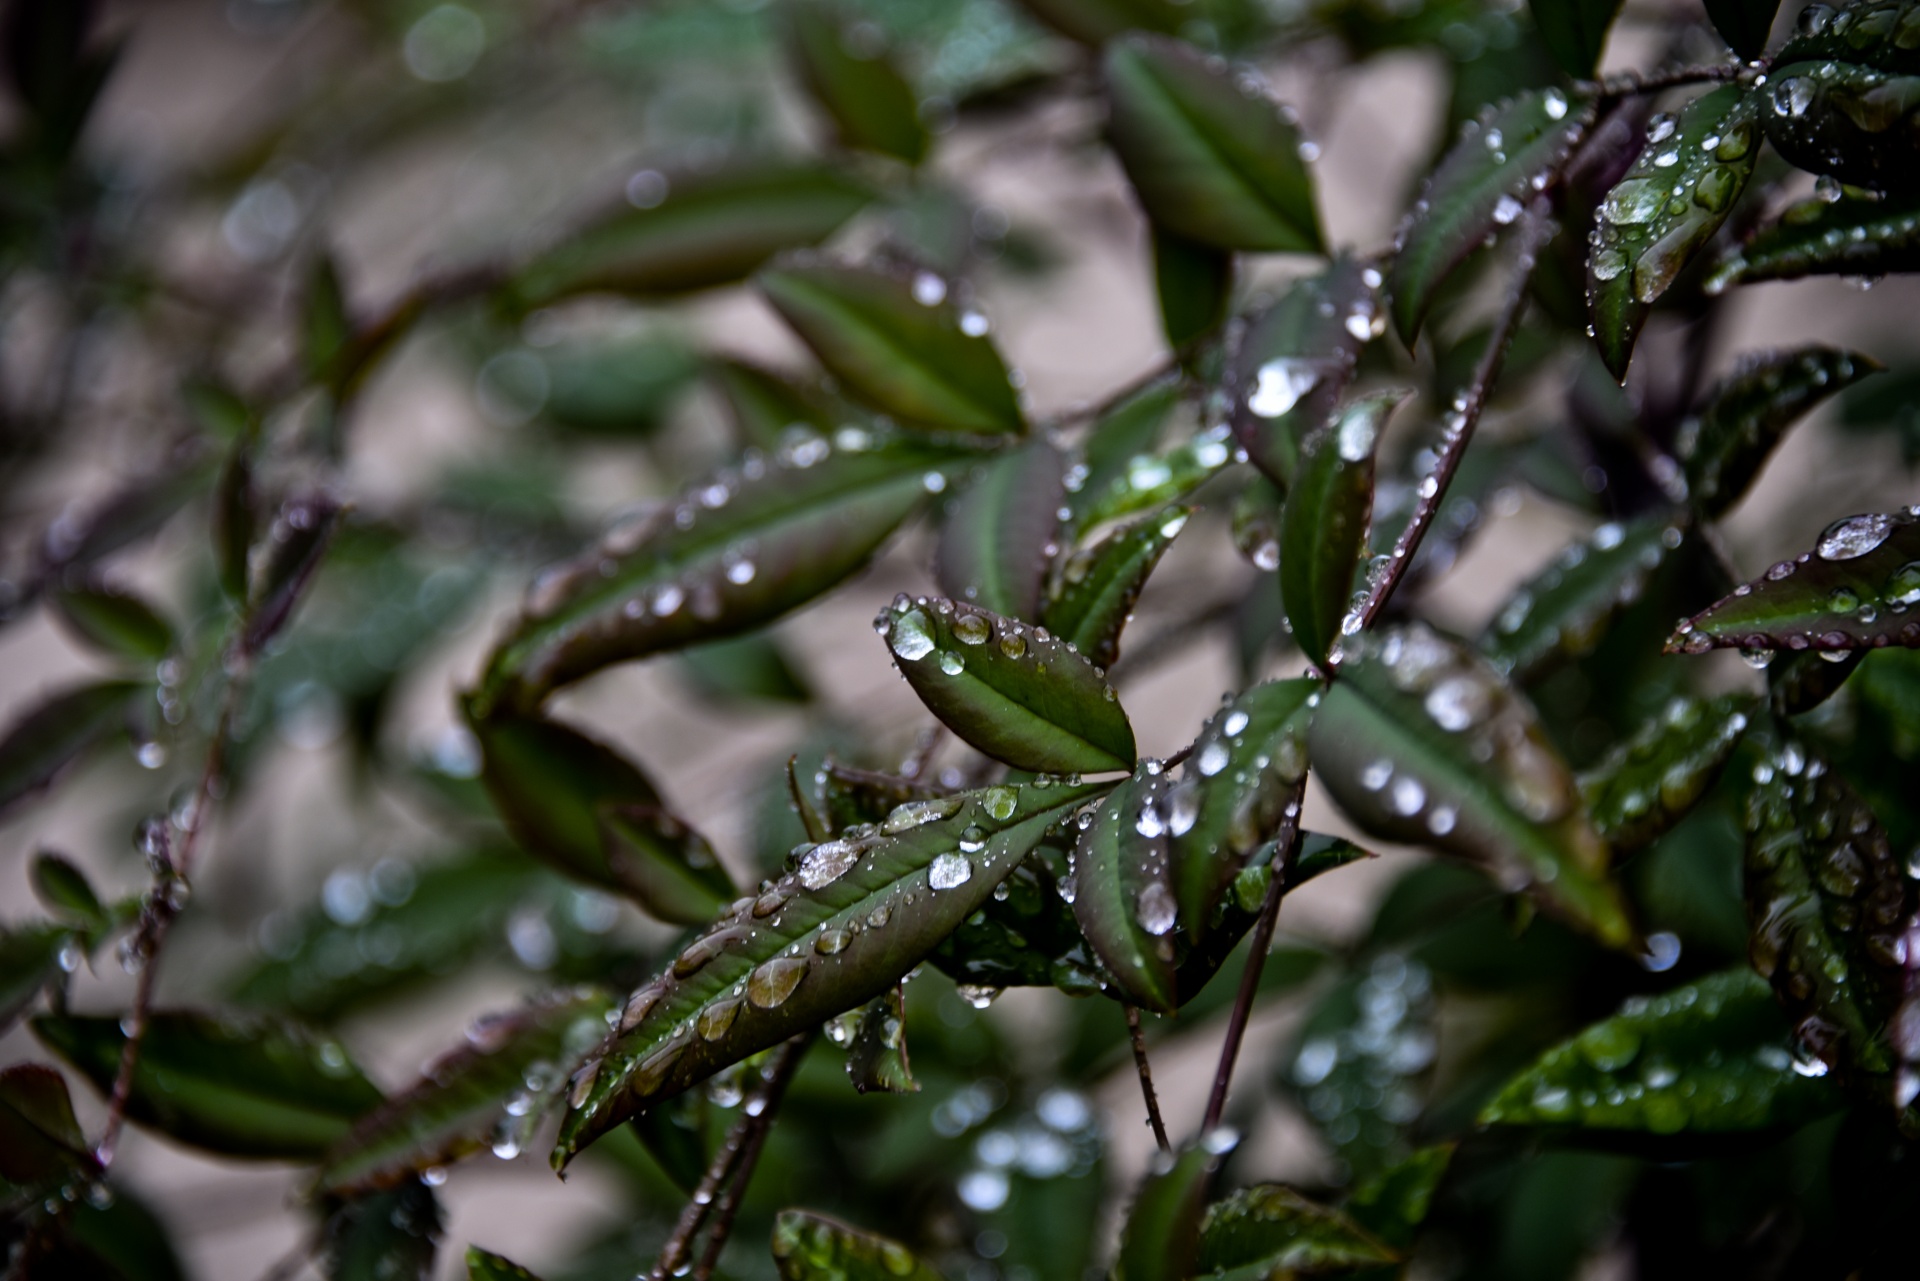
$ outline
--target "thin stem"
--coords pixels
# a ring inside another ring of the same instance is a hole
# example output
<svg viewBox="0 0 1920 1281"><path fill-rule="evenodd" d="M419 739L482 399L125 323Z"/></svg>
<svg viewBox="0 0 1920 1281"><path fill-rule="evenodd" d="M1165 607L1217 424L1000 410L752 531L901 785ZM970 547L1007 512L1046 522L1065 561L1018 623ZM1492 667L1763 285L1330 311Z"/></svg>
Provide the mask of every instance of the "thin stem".
<svg viewBox="0 0 1920 1281"><path fill-rule="evenodd" d="M763 1097L763 1121L749 1133L740 1154L730 1183L714 1209L706 1243L700 1261L693 1271L693 1281L709 1281L727 1242L762 1149L771 1130L772 1116L811 1037L790 1042L790 1064L784 1066L777 1078L769 1082Z"/></svg>
<svg viewBox="0 0 1920 1281"><path fill-rule="evenodd" d="M1304 787L1296 792L1278 839L1279 852L1259 918L1252 932L1250 954L1243 971L1223 1043L1201 1132L1217 1128L1225 1107L1233 1071L1259 987L1261 975L1275 929L1279 907L1291 879L1300 844L1299 804Z"/></svg>
<svg viewBox="0 0 1920 1281"><path fill-rule="evenodd" d="M1626 73L1597 82L1585 82L1580 87L1583 91L1595 94L1603 104L1626 98L1650 95L1674 88L1733 80L1746 68L1740 63L1685 66L1645 75Z"/></svg>
<svg viewBox="0 0 1920 1281"><path fill-rule="evenodd" d="M1143 1034L1139 1008L1128 1004L1125 1009L1133 1053L1149 1122L1161 1152L1171 1152L1168 1135L1160 1112Z"/></svg>
<svg viewBox="0 0 1920 1281"><path fill-rule="evenodd" d="M1178 372L1182 367L1178 356L1170 356L1100 400L1071 406L1048 419L1048 425L1058 427L1100 418L1119 405L1162 379Z"/></svg>
<svg viewBox="0 0 1920 1281"><path fill-rule="evenodd" d="M1361 629L1372 625L1413 562L1419 547L1443 502L1498 377L1527 298L1527 288L1540 252L1555 230L1547 195L1535 197L1523 216L1518 235L1515 270L1491 336L1466 391L1456 401L1435 469L1421 485L1418 503L1412 517L1398 539L1384 575L1374 584L1357 620Z"/></svg>
<svg viewBox="0 0 1920 1281"><path fill-rule="evenodd" d="M918 782L929 766L944 738L944 725L937 721L921 732L913 750L901 765L901 777L909 783Z"/></svg>

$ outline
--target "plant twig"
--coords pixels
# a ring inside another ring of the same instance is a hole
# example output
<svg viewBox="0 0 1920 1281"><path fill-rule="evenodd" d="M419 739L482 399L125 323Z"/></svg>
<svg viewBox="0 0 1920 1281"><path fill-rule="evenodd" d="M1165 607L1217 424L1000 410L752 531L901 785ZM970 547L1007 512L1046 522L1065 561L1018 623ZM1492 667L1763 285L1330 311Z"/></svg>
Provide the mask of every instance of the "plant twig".
<svg viewBox="0 0 1920 1281"><path fill-rule="evenodd" d="M1595 94L1603 104L1625 98L1650 95L1670 89L1732 80L1738 77L1745 68L1741 63L1733 63L1685 66L1645 75L1630 73L1609 77L1599 82L1586 82L1579 86L1582 91Z"/></svg>
<svg viewBox="0 0 1920 1281"><path fill-rule="evenodd" d="M1099 400L1071 405L1045 421L1048 426L1059 427L1097 419L1160 380L1176 373L1183 367L1177 355L1170 356Z"/></svg>
<svg viewBox="0 0 1920 1281"><path fill-rule="evenodd" d="M1132 1049L1149 1122L1161 1152L1171 1152L1168 1135L1160 1112L1143 1034L1139 1008L1128 1004L1125 1008Z"/></svg>
<svg viewBox="0 0 1920 1281"><path fill-rule="evenodd" d="M1296 791L1277 841L1278 852L1261 913L1252 931L1250 953L1243 971L1223 1043L1203 1124L1202 1133L1217 1127L1223 1114L1236 1061L1245 1034L1276 925L1280 903L1291 879L1300 844L1299 806L1305 783Z"/></svg>

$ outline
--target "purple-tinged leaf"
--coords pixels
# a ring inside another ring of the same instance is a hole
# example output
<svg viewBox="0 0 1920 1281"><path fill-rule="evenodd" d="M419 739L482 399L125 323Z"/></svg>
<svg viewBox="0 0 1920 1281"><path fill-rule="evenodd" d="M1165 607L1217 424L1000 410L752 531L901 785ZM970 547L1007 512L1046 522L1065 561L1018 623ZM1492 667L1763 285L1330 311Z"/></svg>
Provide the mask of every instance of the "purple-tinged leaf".
<svg viewBox="0 0 1920 1281"><path fill-rule="evenodd" d="M1177 1009L1175 938L1178 915L1168 852L1167 780L1157 762L1148 762L1100 805L1076 842L1072 855L1073 911L1080 930L1129 1003L1168 1015Z"/></svg>
<svg viewBox="0 0 1920 1281"><path fill-rule="evenodd" d="M1196 1275L1221 1281L1330 1273L1338 1274L1396 1263L1400 1256L1342 1211L1312 1202L1292 1189L1278 1184L1260 1184L1240 1189L1208 1207L1202 1225Z"/></svg>
<svg viewBox="0 0 1920 1281"><path fill-rule="evenodd" d="M0 1176L10 1191L63 1181L80 1172L92 1172L93 1158L76 1118L64 1077L52 1068L36 1063L18 1063L0 1071Z"/></svg>
<svg viewBox="0 0 1920 1281"><path fill-rule="evenodd" d="M771 1250L781 1281L941 1281L940 1275L897 1241L806 1210L784 1209L775 1218Z"/></svg>
<svg viewBox="0 0 1920 1281"><path fill-rule="evenodd" d="M1084 518L1082 513L1123 477L1134 457L1151 457L1165 425L1183 396L1181 379L1171 376L1156 381L1120 402L1096 421L1083 442L1080 462L1069 471L1067 505L1073 513L1070 524L1077 533L1083 533L1095 522Z"/></svg>
<svg viewBox="0 0 1920 1281"><path fill-rule="evenodd" d="M1356 570L1366 551L1374 485L1376 443L1389 415L1403 397L1398 392L1368 395L1344 407L1328 425L1306 441L1302 460L1286 499L1281 523L1279 581L1281 596L1296 643L1313 662L1325 662L1347 626L1357 626L1357 615L1349 623Z"/></svg>
<svg viewBox="0 0 1920 1281"><path fill-rule="evenodd" d="M1076 529L1082 533L1109 522L1183 500L1226 467L1232 458L1228 429L1224 424L1206 429L1159 454L1135 454L1099 494L1091 494L1075 511Z"/></svg>
<svg viewBox="0 0 1920 1281"><path fill-rule="evenodd" d="M1745 657L1754 662L1766 662L1769 704L1777 717L1797 716L1818 706L1838 691L1869 651L1848 651L1803 651L1780 654L1773 651L1757 651Z"/></svg>
<svg viewBox="0 0 1920 1281"><path fill-rule="evenodd" d="M1850 61L1897 74L1920 74L1920 15L1915 15L1913 0L1853 0L1843 4L1809 3L1798 14L1792 34L1773 59L1776 66L1803 61Z"/></svg>
<svg viewBox="0 0 1920 1281"><path fill-rule="evenodd" d="M930 136L920 117L919 96L884 49L872 48L872 37L847 31L852 19L815 0L784 7L787 52L809 94L830 119L840 146L891 155L911 166L919 164L929 150Z"/></svg>
<svg viewBox="0 0 1920 1281"><path fill-rule="evenodd" d="M168 655L177 643L174 628L152 605L131 592L104 583L57 588L49 595L60 619L77 637L111 655L152 665Z"/></svg>
<svg viewBox="0 0 1920 1281"><path fill-rule="evenodd" d="M1047 441L1038 440L984 463L950 504L944 518L934 566L936 579L947 596L1008 617L1038 622L1045 578L1058 539L1067 460L1064 454Z"/></svg>
<svg viewBox="0 0 1920 1281"><path fill-rule="evenodd" d="M1844 195L1834 202L1818 197L1791 206L1715 265L1704 287L1716 295L1730 285L1796 279L1813 275L1838 275L1867 278L1920 271L1920 196L1912 194L1875 199Z"/></svg>
<svg viewBox="0 0 1920 1281"><path fill-rule="evenodd" d="M8 728L0 744L0 813L48 787L75 761L92 746L129 725L142 699L150 696L151 686L143 682L110 681L81 686L45 699Z"/></svg>
<svg viewBox="0 0 1920 1281"><path fill-rule="evenodd" d="M348 509L328 494L315 492L291 498L281 506L267 535L262 559L253 581L240 647L244 653L256 654L288 624Z"/></svg>
<svg viewBox="0 0 1920 1281"><path fill-rule="evenodd" d="M1096 545L1075 553L1062 566L1059 583L1041 609L1038 619L1056 636L1079 649L1096 667L1110 668L1118 656L1120 637L1149 575L1192 514L1193 508L1171 507L1113 533Z"/></svg>
<svg viewBox="0 0 1920 1281"><path fill-rule="evenodd" d="M328 1281L432 1281L437 1246L443 1231L442 1211L430 1186L417 1181L339 1204L325 1222L318 1257Z"/></svg>
<svg viewBox="0 0 1920 1281"><path fill-rule="evenodd" d="M797 378L742 361L721 359L709 365L709 379L724 400L736 426L741 446L773 455L796 434L812 433L828 439L847 425L865 426L864 414L817 383Z"/></svg>
<svg viewBox="0 0 1920 1281"><path fill-rule="evenodd" d="M1676 695L1665 709L1578 780L1597 829L1619 856L1649 845L1685 817L1716 779L1742 738L1759 703L1751 695L1727 695L1711 701Z"/></svg>
<svg viewBox="0 0 1920 1281"><path fill-rule="evenodd" d="M861 1015L848 1051L846 1071L857 1092L916 1093L921 1088L910 1070L905 1031L904 988L896 985L867 1004Z"/></svg>
<svg viewBox="0 0 1920 1281"><path fill-rule="evenodd" d="M1766 109L1759 113L1768 139L1784 159L1805 171L1830 177L1846 185L1894 193L1920 192L1920 166L1915 165L1914 127L1920 120L1920 74L1890 74L1857 61L1788 59L1775 61L1764 90Z"/></svg>
<svg viewBox="0 0 1920 1281"><path fill-rule="evenodd" d="M48 570L92 563L154 533L185 505L204 492L215 476L211 465L196 447L176 451L177 457L161 467L158 474L131 483L88 511L64 513L48 526L40 553Z"/></svg>

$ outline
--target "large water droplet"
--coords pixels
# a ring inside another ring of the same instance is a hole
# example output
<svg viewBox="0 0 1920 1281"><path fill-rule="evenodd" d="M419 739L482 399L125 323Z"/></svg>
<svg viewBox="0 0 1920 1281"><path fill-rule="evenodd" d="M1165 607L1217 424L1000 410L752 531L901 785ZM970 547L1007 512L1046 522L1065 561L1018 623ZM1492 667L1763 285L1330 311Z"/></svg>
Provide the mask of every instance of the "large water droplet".
<svg viewBox="0 0 1920 1281"><path fill-rule="evenodd" d="M696 1021L696 1030L703 1039L710 1041L718 1040L726 1034L736 1019L743 1004L740 998L727 998L713 1003L702 1011Z"/></svg>
<svg viewBox="0 0 1920 1281"><path fill-rule="evenodd" d="M1454 676L1441 681L1424 698L1424 707L1428 715L1440 727L1450 732L1461 732L1482 720L1490 711L1490 695L1483 682L1464 676Z"/></svg>
<svg viewBox="0 0 1920 1281"><path fill-rule="evenodd" d="M945 299L947 292L946 282L932 272L923 271L916 274L912 283L912 291L915 301L924 306L932 307L937 305Z"/></svg>
<svg viewBox="0 0 1920 1281"><path fill-rule="evenodd" d="M1136 917L1142 929L1155 936L1165 935L1173 929L1177 919L1177 907L1173 896L1164 883L1153 880L1140 891L1136 899Z"/></svg>
<svg viewBox="0 0 1920 1281"><path fill-rule="evenodd" d="M939 654L938 665L943 673L950 676L958 676L965 670L965 664L960 655L951 651L946 651Z"/></svg>
<svg viewBox="0 0 1920 1281"><path fill-rule="evenodd" d="M814 846L801 857L797 871L798 879L808 890L819 890L832 883L854 866L865 847L863 843L843 838L820 843Z"/></svg>
<svg viewBox="0 0 1920 1281"><path fill-rule="evenodd" d="M922 610L913 607L894 618L889 637L889 644L894 653L902 660L915 661L923 658L935 648L931 622Z"/></svg>
<svg viewBox="0 0 1920 1281"><path fill-rule="evenodd" d="M1010 819L1016 810L1018 802L1018 794L1016 788L1009 786L998 786L987 789L983 800L984 806L990 816L996 820L1003 821Z"/></svg>
<svg viewBox="0 0 1920 1281"><path fill-rule="evenodd" d="M809 965L804 959L793 957L777 957L759 966L749 975L746 986L746 997L754 1006L764 1009L772 1009L784 1003L806 975Z"/></svg>
<svg viewBox="0 0 1920 1281"><path fill-rule="evenodd" d="M1230 759L1229 751L1222 742L1215 740L1209 742L1200 750L1196 762L1200 774L1210 777L1217 775L1225 769Z"/></svg>
<svg viewBox="0 0 1920 1281"><path fill-rule="evenodd" d="M1304 359L1283 357L1265 362L1257 372L1257 385L1248 398L1248 409L1257 416L1264 418L1277 418L1287 413L1321 381L1323 370L1319 362Z"/></svg>
<svg viewBox="0 0 1920 1281"><path fill-rule="evenodd" d="M929 868L928 883L933 890L943 890L955 888L969 881L973 870L970 859L966 855L955 852L944 852L934 858Z"/></svg>
<svg viewBox="0 0 1920 1281"><path fill-rule="evenodd" d="M949 818L959 811L963 803L959 797L944 797L927 800L905 802L895 807L881 824L881 832L888 834L898 834L929 823Z"/></svg>
<svg viewBox="0 0 1920 1281"><path fill-rule="evenodd" d="M1816 546L1817 553L1823 560L1834 561L1854 559L1868 554L1885 542L1893 528L1893 521L1884 514L1862 514L1836 521L1823 532Z"/></svg>
<svg viewBox="0 0 1920 1281"><path fill-rule="evenodd" d="M956 638L966 645L978 645L987 641L992 636L992 628L987 619L981 615L969 612L963 612L956 617L953 626L953 632Z"/></svg>

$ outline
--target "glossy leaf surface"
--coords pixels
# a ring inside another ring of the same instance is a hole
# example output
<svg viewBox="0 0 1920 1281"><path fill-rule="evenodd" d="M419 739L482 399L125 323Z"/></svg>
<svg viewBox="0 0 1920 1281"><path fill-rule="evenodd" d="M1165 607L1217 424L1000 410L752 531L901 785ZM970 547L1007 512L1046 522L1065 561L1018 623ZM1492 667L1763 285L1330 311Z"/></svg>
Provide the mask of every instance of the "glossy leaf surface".
<svg viewBox="0 0 1920 1281"><path fill-rule="evenodd" d="M945 595L1004 616L1037 622L1049 558L1046 548L1055 545L1064 490L1067 457L1047 441L1037 441L984 463L947 510L935 559L935 576Z"/></svg>
<svg viewBox="0 0 1920 1281"><path fill-rule="evenodd" d="M1839 275L1872 278L1920 270L1920 196L1906 195L1877 199L1843 196L1833 202L1819 197L1791 206L1713 267L1706 288L1717 293L1730 285L1794 279L1812 275Z"/></svg>
<svg viewBox="0 0 1920 1281"><path fill-rule="evenodd" d="M772 1241L773 1256L782 1281L940 1281L940 1276L901 1244L890 1239L808 1211L791 1209L781 1211L775 1219Z"/></svg>
<svg viewBox="0 0 1920 1281"><path fill-rule="evenodd" d="M1760 114L1769 140L1784 158L1799 168L1854 186L1895 193L1912 193L1920 189L1913 130L1920 113L1920 74L1890 74L1856 61L1795 61L1786 50L1770 72L1766 93L1768 108Z"/></svg>
<svg viewBox="0 0 1920 1281"><path fill-rule="evenodd" d="M55 590L51 596L62 622L79 638L114 656L149 664L159 661L171 652L176 642L174 629L155 608L137 596L124 590L101 585L89 585Z"/></svg>
<svg viewBox="0 0 1920 1281"><path fill-rule="evenodd" d="M1563 70L1577 79L1591 78L1599 63L1609 30L1622 5L1622 0L1530 0L1529 7L1540 36Z"/></svg>
<svg viewBox="0 0 1920 1281"><path fill-rule="evenodd" d="M1184 499L1230 463L1232 455L1227 427L1221 426L1205 430L1163 452L1133 455L1100 493L1091 493L1075 512L1076 525L1083 531L1110 521L1125 518Z"/></svg>
<svg viewBox="0 0 1920 1281"><path fill-rule="evenodd" d="M149 685L127 681L107 681L70 689L41 702L12 725L0 741L0 812L47 787L88 748L128 724L139 699L148 695Z"/></svg>
<svg viewBox="0 0 1920 1281"><path fill-rule="evenodd" d="M1266 1281L1270 1278L1337 1272L1396 1262L1398 1255L1341 1211L1312 1202L1290 1188L1276 1184L1260 1184L1238 1190L1225 1199L1208 1206L1203 1223L1196 1275L1214 1281Z"/></svg>
<svg viewBox="0 0 1920 1281"><path fill-rule="evenodd" d="M288 625L346 515L346 508L330 494L316 491L296 495L281 506L267 533L251 588L240 645L247 653L257 653Z"/></svg>
<svg viewBox="0 0 1920 1281"><path fill-rule="evenodd" d="M1327 427L1308 440L1295 483L1287 495L1280 532L1280 591L1294 638L1309 658L1322 663L1338 640L1350 609L1356 569L1366 549L1374 486L1376 442L1387 418L1401 398L1396 394L1367 396L1343 408Z"/></svg>
<svg viewBox="0 0 1920 1281"><path fill-rule="evenodd" d="M1040 610L1039 621L1062 640L1077 647L1096 667L1109 668L1118 657L1120 636L1148 578L1175 537L1181 532L1194 509L1174 506L1114 532L1098 544L1073 555L1062 568L1059 585Z"/></svg>
<svg viewBox="0 0 1920 1281"><path fill-rule="evenodd" d="M1647 846L1683 819L1715 780L1745 733L1758 701L1747 695L1728 695L1709 701L1677 695L1660 714L1580 778L1580 786L1598 830L1619 856Z"/></svg>
<svg viewBox="0 0 1920 1281"><path fill-rule="evenodd" d="M1095 422L1082 444L1080 460L1071 471L1067 505L1073 514L1069 521L1074 530L1083 532L1097 522L1083 517L1090 503L1106 494L1115 481L1124 477L1133 458L1152 455L1163 429L1182 399L1183 387L1177 376L1155 381L1116 404Z"/></svg>
<svg viewBox="0 0 1920 1281"><path fill-rule="evenodd" d="M918 95L884 49L871 49L860 43L867 37L849 33L838 15L821 3L808 3L786 7L788 51L806 88L831 121L841 146L878 152L916 166L929 148L929 135L920 118Z"/></svg>
<svg viewBox="0 0 1920 1281"><path fill-rule="evenodd" d="M35 856L31 870L31 879L35 895L56 914L75 926L93 932L101 931L110 923L111 917L83 872L72 862L57 854L42 852Z"/></svg>
<svg viewBox="0 0 1920 1281"><path fill-rule="evenodd" d="M903 986L897 985L869 1003L862 1012L848 1052L847 1073L858 1092L915 1093L921 1088L911 1073L907 1045Z"/></svg>
<svg viewBox="0 0 1920 1281"><path fill-rule="evenodd" d="M1168 850L1167 780L1155 764L1144 765L1097 808L1090 824L1081 832L1072 853L1073 911L1082 933L1131 1004L1170 1014L1177 1008L1174 937L1178 918Z"/></svg>
<svg viewBox="0 0 1920 1281"><path fill-rule="evenodd" d="M1421 1225L1425 1222L1435 1195L1452 1162L1456 1145L1445 1143L1419 1149L1403 1161L1358 1186L1344 1208L1349 1217L1389 1247L1403 1251L1411 1246Z"/></svg>
<svg viewBox="0 0 1920 1281"><path fill-rule="evenodd" d="M727 359L710 362L708 378L719 393L735 423L741 445L768 453L776 452L793 429L828 437L861 414L817 384L743 361Z"/></svg>
<svg viewBox="0 0 1920 1281"><path fill-rule="evenodd" d="M1601 526L1520 587L1498 613L1478 643L1483 653L1514 680L1527 681L1555 662L1592 652L1616 616L1637 601L1670 553L1681 545L1684 527L1666 515L1654 514L1624 525L1611 522Z"/></svg>

